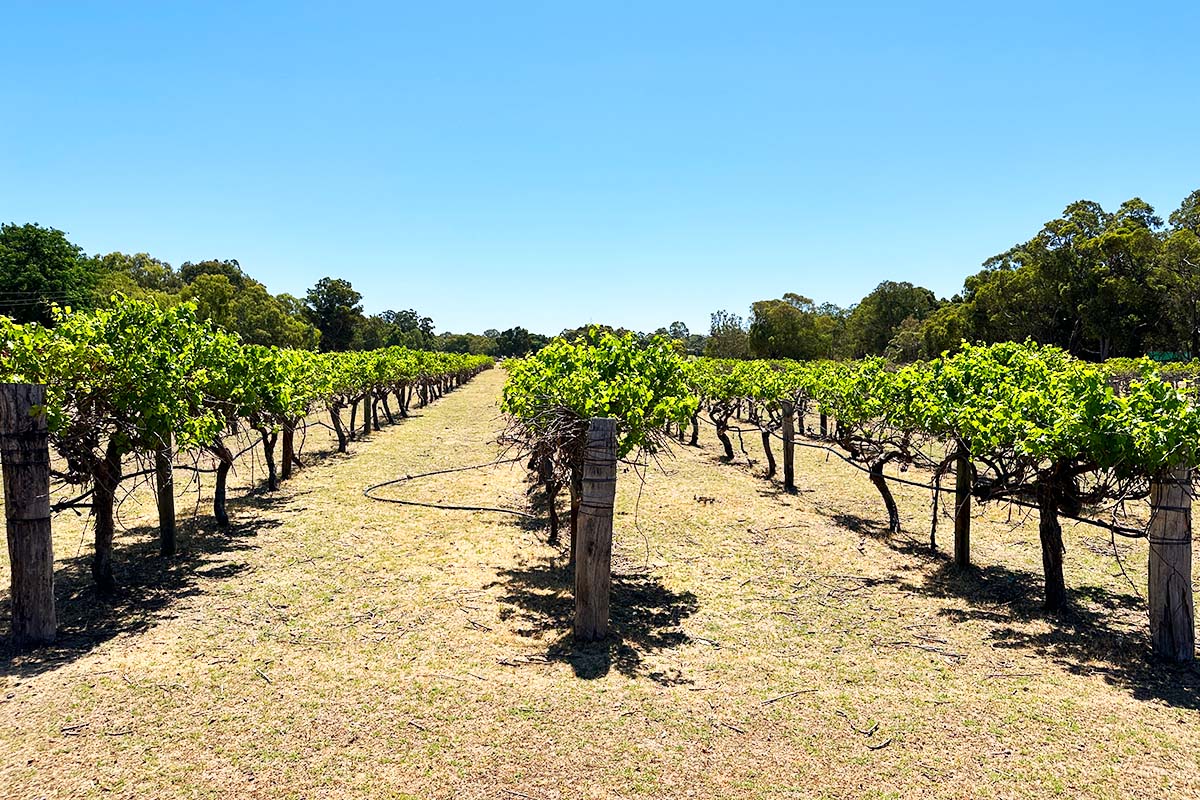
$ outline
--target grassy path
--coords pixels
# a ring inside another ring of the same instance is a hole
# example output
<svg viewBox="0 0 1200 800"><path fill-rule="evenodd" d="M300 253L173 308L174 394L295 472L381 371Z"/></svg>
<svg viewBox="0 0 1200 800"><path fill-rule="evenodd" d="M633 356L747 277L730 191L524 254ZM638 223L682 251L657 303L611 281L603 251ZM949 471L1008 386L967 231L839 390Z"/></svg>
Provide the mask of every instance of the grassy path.
<svg viewBox="0 0 1200 800"><path fill-rule="evenodd" d="M1047 623L1037 612L1035 531L991 512L976 523L980 572L964 578L925 552L928 498L913 490L898 493L911 538L878 536L876 502L864 478L810 450L799 453L800 495L785 496L742 466L717 464L715 443L682 449L640 487L631 471L621 475L616 534L613 642L578 649L566 638L572 606L561 555L543 544L542 528L499 514L444 511L366 501L361 488L392 477L494 459L502 371L496 370L341 455L313 462L275 495L240 498L231 535L186 524L183 555L169 567L149 555L149 530L124 536L117 563L129 589L117 608L94 607L72 557L63 559L60 600L71 616L67 642L47 655L5 661L0 686L0 797L309 797L568 798L1200 796L1200 692L1195 674L1154 667L1141 661L1143 617L1136 596L1085 530L1069 531L1068 581L1080 601L1064 622ZM412 500L521 507L525 489L519 467L440 475L396 490ZM58 552L73 556L79 528L65 528ZM1131 550L1128 562L1144 566L1144 552Z"/></svg>

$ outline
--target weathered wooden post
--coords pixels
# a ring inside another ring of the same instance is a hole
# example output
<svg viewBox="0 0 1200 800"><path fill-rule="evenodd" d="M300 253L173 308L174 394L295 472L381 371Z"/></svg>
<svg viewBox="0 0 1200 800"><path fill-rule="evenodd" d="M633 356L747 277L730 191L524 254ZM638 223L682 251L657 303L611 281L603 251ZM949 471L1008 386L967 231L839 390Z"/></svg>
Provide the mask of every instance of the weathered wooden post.
<svg viewBox="0 0 1200 800"><path fill-rule="evenodd" d="M160 553L164 556L173 556L176 552L176 522L173 474L173 436L169 433L163 437L161 445L154 450L155 464L157 501L160 536Z"/></svg>
<svg viewBox="0 0 1200 800"><path fill-rule="evenodd" d="M957 450L956 466L954 525L954 556L956 565L961 569L970 566L970 550L972 466L968 450L960 443Z"/></svg>
<svg viewBox="0 0 1200 800"><path fill-rule="evenodd" d="M12 635L15 645L51 643L56 636L50 501L50 464L46 415L39 410L45 403L45 387L26 384L0 384L0 462L2 466L7 538L11 572Z"/></svg>
<svg viewBox="0 0 1200 800"><path fill-rule="evenodd" d="M608 631L611 578L611 553L616 483L616 420L609 418L595 418L589 424L583 470L582 493L578 522L578 541L575 562L575 612L574 635L580 641L593 641L603 639Z"/></svg>
<svg viewBox="0 0 1200 800"><path fill-rule="evenodd" d="M784 472L784 487L787 492L795 492L794 471L795 431L794 427L795 411L794 404L790 401L781 401Z"/></svg>
<svg viewBox="0 0 1200 800"><path fill-rule="evenodd" d="M1149 528L1149 571L1148 590L1151 636L1154 654L1176 662L1188 662L1194 660L1195 642L1191 554L1191 516L1190 469L1174 467L1155 477L1151 483L1151 518Z"/></svg>

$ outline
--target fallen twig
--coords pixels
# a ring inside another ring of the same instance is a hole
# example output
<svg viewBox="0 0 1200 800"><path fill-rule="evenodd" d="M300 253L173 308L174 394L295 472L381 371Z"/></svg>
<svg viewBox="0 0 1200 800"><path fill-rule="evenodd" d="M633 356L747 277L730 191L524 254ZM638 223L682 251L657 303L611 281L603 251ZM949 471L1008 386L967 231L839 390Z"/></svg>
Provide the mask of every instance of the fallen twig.
<svg viewBox="0 0 1200 800"><path fill-rule="evenodd" d="M803 690L798 690L783 694L764 701L760 705L766 706L787 698L806 693L813 693L817 691L817 689L805 689Z"/></svg>

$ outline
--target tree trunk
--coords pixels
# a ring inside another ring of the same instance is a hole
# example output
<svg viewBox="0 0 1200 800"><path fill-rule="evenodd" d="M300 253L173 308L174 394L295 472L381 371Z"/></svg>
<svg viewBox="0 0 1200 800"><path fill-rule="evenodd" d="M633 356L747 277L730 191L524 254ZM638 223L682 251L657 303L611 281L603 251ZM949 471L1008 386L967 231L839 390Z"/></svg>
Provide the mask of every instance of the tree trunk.
<svg viewBox="0 0 1200 800"><path fill-rule="evenodd" d="M535 456L539 482L543 485L548 509L549 523L550 528L547 542L552 546L557 546L559 542L559 531L556 500L560 486L554 481L553 472L553 463L550 457L545 455Z"/></svg>
<svg viewBox="0 0 1200 800"><path fill-rule="evenodd" d="M56 636L56 621L53 579L54 575L50 501L50 465L47 423L45 413L33 414L34 409L45 406L45 386L25 384L2 384L0 388L0 462L2 466L7 540L10 563L10 593L13 643L18 647L53 642Z"/></svg>
<svg viewBox="0 0 1200 800"><path fill-rule="evenodd" d="M551 484L546 487L545 494L546 498L549 522L549 532L547 542L549 545L557 547L560 541L559 522L557 508L556 506L558 493L561 487L557 484Z"/></svg>
<svg viewBox="0 0 1200 800"><path fill-rule="evenodd" d="M694 447L698 446L699 428L699 411L692 415L691 424L691 435L689 444Z"/></svg>
<svg viewBox="0 0 1200 800"><path fill-rule="evenodd" d="M357 438L357 427L358 401L352 399L350 403L350 414L348 435L348 439L352 441Z"/></svg>
<svg viewBox="0 0 1200 800"><path fill-rule="evenodd" d="M828 418L826 413L822 412L819 415L819 429L821 437L828 437Z"/></svg>
<svg viewBox="0 0 1200 800"><path fill-rule="evenodd" d="M173 444L171 435L167 434L162 444L155 449L156 492L160 537L160 554L164 556L174 556L177 549L175 503L173 475Z"/></svg>
<svg viewBox="0 0 1200 800"><path fill-rule="evenodd" d="M776 473L776 462L771 447L769 430L762 430L761 435L765 456L768 466L764 477L768 479L773 479Z"/></svg>
<svg viewBox="0 0 1200 800"><path fill-rule="evenodd" d="M115 493L121 478L121 452L111 441L103 458L95 465L93 473L94 488L93 497L94 530L95 545L92 563L92 574L101 595L111 595L116 587L112 566L112 551L115 527L114 512Z"/></svg>
<svg viewBox="0 0 1200 800"><path fill-rule="evenodd" d="M954 555L956 565L960 568L970 567L970 549L972 466L969 453L963 445L959 444L957 452L956 465L954 530Z"/></svg>
<svg viewBox="0 0 1200 800"><path fill-rule="evenodd" d="M370 433L372 425L371 396L369 392L362 397L363 423L363 429L362 427L363 438L367 438Z"/></svg>
<svg viewBox="0 0 1200 800"><path fill-rule="evenodd" d="M1190 474L1188 469L1178 468L1155 477L1151 485L1151 519L1149 531L1149 614L1152 644L1155 655L1176 662L1191 662L1195 654L1194 607L1192 580Z"/></svg>
<svg viewBox="0 0 1200 800"><path fill-rule="evenodd" d="M716 429L717 435L724 449L724 457L726 461L731 462L734 460L735 456L731 441L727 433L728 421L731 413L727 413L712 416Z"/></svg>
<svg viewBox="0 0 1200 800"><path fill-rule="evenodd" d="M883 471L886 462L882 460L871 463L869 473L870 479L882 498L888 514L888 533L897 533L901 531L901 523L897 505L888 485Z"/></svg>
<svg viewBox="0 0 1200 800"><path fill-rule="evenodd" d="M379 407L380 401L378 395L373 394L370 398L370 413L373 430L377 432L383 430L380 422Z"/></svg>
<svg viewBox="0 0 1200 800"><path fill-rule="evenodd" d="M293 464L296 460L294 446L295 423L290 420L284 424L282 431L281 479L286 480L291 477Z"/></svg>
<svg viewBox="0 0 1200 800"><path fill-rule="evenodd" d="M267 487L269 491L276 491L279 486L275 456L275 448L278 438L278 433L265 427L258 429L262 440L268 475Z"/></svg>
<svg viewBox="0 0 1200 800"><path fill-rule="evenodd" d="M794 476L794 467L795 437L794 425L795 411L793 404L789 401L783 401L781 405L784 471L784 490L793 494L796 490ZM772 474L774 469L772 464Z"/></svg>
<svg viewBox="0 0 1200 800"><path fill-rule="evenodd" d="M576 561L576 552L578 537L578 528L580 505L582 496L581 473L575 469L569 482L570 498L570 540L569 565L573 567Z"/></svg>
<svg viewBox="0 0 1200 800"><path fill-rule="evenodd" d="M338 440L338 453L347 453L347 437L340 415L340 406L332 406L330 409L331 420Z"/></svg>
<svg viewBox="0 0 1200 800"><path fill-rule="evenodd" d="M387 423L391 425L395 424L395 419L388 403L388 393L384 392L382 395L382 405Z"/></svg>
<svg viewBox="0 0 1200 800"><path fill-rule="evenodd" d="M223 442L218 441L211 449L218 458L218 465L216 471L213 504L214 517L219 527L228 527L230 523L226 507L227 481L229 472L233 464L233 455Z"/></svg>
<svg viewBox="0 0 1200 800"><path fill-rule="evenodd" d="M1039 513L1039 532L1041 543L1045 585L1045 609L1052 612L1060 610L1065 604L1066 594L1063 572L1063 545L1058 513L1060 490L1054 477L1038 481L1037 494Z"/></svg>

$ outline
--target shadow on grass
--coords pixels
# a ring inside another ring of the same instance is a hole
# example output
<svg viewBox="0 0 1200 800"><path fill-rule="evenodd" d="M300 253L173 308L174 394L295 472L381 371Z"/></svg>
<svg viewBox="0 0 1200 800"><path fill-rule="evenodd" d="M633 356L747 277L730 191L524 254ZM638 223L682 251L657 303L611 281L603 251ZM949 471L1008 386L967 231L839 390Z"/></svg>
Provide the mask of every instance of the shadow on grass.
<svg viewBox="0 0 1200 800"><path fill-rule="evenodd" d="M113 561L118 590L111 598L98 596L91 573L91 548L85 545L83 554L66 560L55 572L55 595L59 634L53 645L27 650L16 650L7 637L0 643L0 674L28 677L70 663L117 636L143 633L173 615L172 608L182 600L205 592L205 581L223 581L244 573L246 566L237 553L253 548L256 534L283 524L278 519L263 519L253 512L266 512L297 497L294 493L285 497L253 493L228 502L233 524L221 530L208 518L181 519L177 528L178 553L173 557L160 556L156 525L128 529L114 542ZM7 591L0 595L0 627L10 628L11 607Z"/></svg>
<svg viewBox="0 0 1200 800"><path fill-rule="evenodd" d="M644 573L614 574L610 599L610 628L608 637L599 643L576 643L571 632L574 615L571 572L567 567L555 564L540 564L501 571L499 580L489 586L503 588L501 619L515 621L518 635L537 637L547 633L558 634L547 649L546 658L570 662L577 677L591 679L604 676L612 669L631 677L645 676L661 684L687 683L681 676L643 670L645 655L660 650L679 647L692 641L678 626L698 609L697 597L691 592L674 592L665 587L657 577Z"/></svg>
<svg viewBox="0 0 1200 800"><path fill-rule="evenodd" d="M236 559L236 552L252 549L256 534L283 525L280 519L263 519L259 514L293 504L304 492L269 494L260 476L267 474L260 450L251 448L249 464L237 464L231 474L230 490L235 492L233 480L248 473L250 485L242 495L227 500L232 526L222 529L206 516L198 494L195 514L177 521L177 555L165 559L159 553L157 525L131 528L119 533L113 547L113 566L118 588L113 597L98 597L91 573L91 541L82 546L83 553L55 569L54 579L58 634L54 645L18 651L7 636L0 637L0 675L31 676L71 662L118 635L144 633L162 620L172 618L171 607L182 599L203 593L203 581L232 579L246 571L246 564ZM336 440L309 441L308 428L334 430L330 424L319 418L297 431L296 456L302 468L348 460L355 455L354 450L339 452ZM410 419L419 418L435 400L401 416L394 411L394 422L388 424L381 418L381 429L364 434L361 427L347 438L351 444L361 443ZM7 590L0 592L0 630L11 630L11 599Z"/></svg>
<svg viewBox="0 0 1200 800"><path fill-rule="evenodd" d="M840 526L882 542L898 553L923 559L930 565L919 582L905 581L898 584L901 590L934 598L964 601L968 607L944 607L938 614L952 623L975 621L991 625L984 640L998 650L1028 650L1078 675L1098 675L1140 700L1151 700L1193 710L1200 709L1200 675L1195 666L1169 664L1152 659L1144 600L1132 591L1118 591L1095 585L1068 586L1068 608L1050 616L1042 607L1043 583L1040 575L999 565L958 569L947 552L931 552L930 546L904 534L888 536L886 525L851 514L832 514L829 518ZM1047 620L1050 626L1029 624Z"/></svg>

